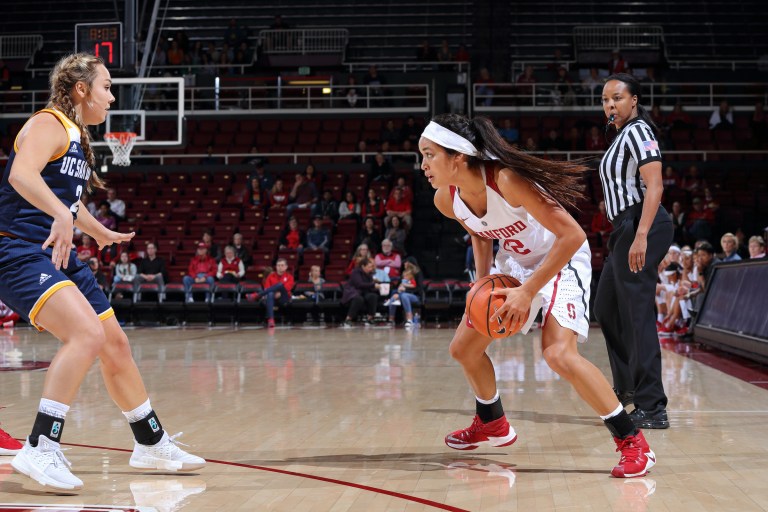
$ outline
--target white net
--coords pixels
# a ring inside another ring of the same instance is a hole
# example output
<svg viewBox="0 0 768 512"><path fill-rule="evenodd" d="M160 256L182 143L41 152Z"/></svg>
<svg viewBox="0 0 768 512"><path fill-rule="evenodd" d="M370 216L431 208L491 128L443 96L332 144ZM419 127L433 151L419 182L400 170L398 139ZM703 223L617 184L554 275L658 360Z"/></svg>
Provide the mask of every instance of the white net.
<svg viewBox="0 0 768 512"><path fill-rule="evenodd" d="M109 132L104 135L105 140L109 146L113 154L113 165L126 166L130 165L130 154L136 140L137 134L132 132Z"/></svg>

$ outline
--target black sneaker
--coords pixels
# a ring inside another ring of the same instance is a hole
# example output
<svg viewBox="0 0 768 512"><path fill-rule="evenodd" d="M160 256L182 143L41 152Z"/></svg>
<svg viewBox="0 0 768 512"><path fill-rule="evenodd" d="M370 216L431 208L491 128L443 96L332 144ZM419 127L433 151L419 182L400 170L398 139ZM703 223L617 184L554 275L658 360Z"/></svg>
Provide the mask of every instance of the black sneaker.
<svg viewBox="0 0 768 512"><path fill-rule="evenodd" d="M634 392L632 391L623 391L621 392L614 389L615 394L621 403L623 407L633 404Z"/></svg>
<svg viewBox="0 0 768 512"><path fill-rule="evenodd" d="M633 422L637 428L654 429L666 429L670 427L670 425L666 411L665 409L655 413L650 413L641 409L635 408L629 415Z"/></svg>

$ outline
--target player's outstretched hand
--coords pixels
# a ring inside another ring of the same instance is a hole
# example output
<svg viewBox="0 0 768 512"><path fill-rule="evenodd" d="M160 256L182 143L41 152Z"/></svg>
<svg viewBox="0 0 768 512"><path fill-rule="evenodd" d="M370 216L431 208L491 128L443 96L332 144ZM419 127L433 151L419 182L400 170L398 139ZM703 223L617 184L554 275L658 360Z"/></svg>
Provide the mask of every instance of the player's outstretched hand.
<svg viewBox="0 0 768 512"><path fill-rule="evenodd" d="M121 233L109 230L106 230L105 232L98 235L93 235L99 249L100 250L105 247L114 244L119 244L124 242L128 242L135 236L135 232L125 233Z"/></svg>

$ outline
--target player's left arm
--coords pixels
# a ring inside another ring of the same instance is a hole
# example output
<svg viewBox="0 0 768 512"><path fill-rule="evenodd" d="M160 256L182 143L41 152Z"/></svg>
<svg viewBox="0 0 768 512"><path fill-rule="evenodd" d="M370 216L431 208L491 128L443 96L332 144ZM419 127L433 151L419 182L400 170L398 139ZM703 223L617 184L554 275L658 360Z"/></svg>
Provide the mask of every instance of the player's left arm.
<svg viewBox="0 0 768 512"><path fill-rule="evenodd" d="M524 315L536 294L559 272L563 269L586 239L586 234L573 217L557 202L547 197L537 188L509 169L503 169L498 172L497 184L505 200L514 207L522 206L527 212L545 228L555 235L555 242L541 264L525 282L518 288L502 290L502 294L507 296L504 306L499 309L499 315L503 318L508 310L513 316L512 321L520 323L525 321Z"/></svg>
<svg viewBox="0 0 768 512"><path fill-rule="evenodd" d="M97 243L99 249L116 243L129 242L134 236L136 232L125 233L121 233L110 230L105 227L93 217L86 206L80 200L80 204L74 225L79 229L93 238Z"/></svg>

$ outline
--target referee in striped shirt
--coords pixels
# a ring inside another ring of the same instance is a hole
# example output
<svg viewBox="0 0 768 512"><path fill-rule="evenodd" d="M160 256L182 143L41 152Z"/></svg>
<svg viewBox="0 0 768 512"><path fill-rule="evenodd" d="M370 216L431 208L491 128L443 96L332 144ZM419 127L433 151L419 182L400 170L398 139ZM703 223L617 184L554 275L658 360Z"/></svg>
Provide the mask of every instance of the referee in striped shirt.
<svg viewBox="0 0 768 512"><path fill-rule="evenodd" d="M671 245L673 237L673 222L661 203L663 189L661 155L654 133L656 127L645 108L639 104L640 84L632 75L620 73L608 76L602 92L603 108L609 124L619 132L601 160L599 171L608 217L614 227L608 242L609 253L599 281L594 309L606 339L615 390L624 405L633 400L635 409L629 414L638 428L669 428L666 410L667 400L661 378L661 351L656 329L655 296L659 264Z"/></svg>

